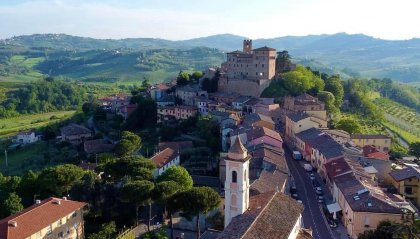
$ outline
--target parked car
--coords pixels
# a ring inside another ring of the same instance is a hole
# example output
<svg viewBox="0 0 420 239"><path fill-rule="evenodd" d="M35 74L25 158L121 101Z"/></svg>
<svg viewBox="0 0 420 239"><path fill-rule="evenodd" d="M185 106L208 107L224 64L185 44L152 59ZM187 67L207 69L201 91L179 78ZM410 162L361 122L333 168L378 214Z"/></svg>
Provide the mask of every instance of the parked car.
<svg viewBox="0 0 420 239"><path fill-rule="evenodd" d="M295 193L291 195L292 197L293 198L297 200L298 199L299 199L298 195L299 194Z"/></svg>
<svg viewBox="0 0 420 239"><path fill-rule="evenodd" d="M315 191L318 196L322 196L323 194L323 192L321 191L315 190L317 191Z"/></svg>
<svg viewBox="0 0 420 239"><path fill-rule="evenodd" d="M315 176L314 173L310 173L310 178L311 180L315 180Z"/></svg>
<svg viewBox="0 0 420 239"><path fill-rule="evenodd" d="M292 185L290 188L290 193L293 194L297 193L297 189L296 186Z"/></svg>
<svg viewBox="0 0 420 239"><path fill-rule="evenodd" d="M314 180L312 180L312 185L315 187L319 187L320 185L318 181Z"/></svg>
<svg viewBox="0 0 420 239"><path fill-rule="evenodd" d="M318 201L319 203L323 203L324 201L324 200L323 196L318 196Z"/></svg>
<svg viewBox="0 0 420 239"><path fill-rule="evenodd" d="M309 164L305 163L307 164L304 164L304 168L307 172L311 172L313 169L313 167Z"/></svg>

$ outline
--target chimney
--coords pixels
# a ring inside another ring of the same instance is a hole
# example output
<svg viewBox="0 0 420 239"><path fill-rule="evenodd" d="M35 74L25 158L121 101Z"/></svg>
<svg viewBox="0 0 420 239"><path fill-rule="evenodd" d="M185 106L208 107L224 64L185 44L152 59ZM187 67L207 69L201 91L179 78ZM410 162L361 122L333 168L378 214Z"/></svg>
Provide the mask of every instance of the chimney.
<svg viewBox="0 0 420 239"><path fill-rule="evenodd" d="M64 197L61 198L66 201L67 199L68 198L64 196Z"/></svg>
<svg viewBox="0 0 420 239"><path fill-rule="evenodd" d="M17 227L17 222L15 221L10 221L9 224L9 226L16 227Z"/></svg>
<svg viewBox="0 0 420 239"><path fill-rule="evenodd" d="M41 204L41 200L36 200L35 203L37 205Z"/></svg>
<svg viewBox="0 0 420 239"><path fill-rule="evenodd" d="M55 204L60 205L61 205L61 201L62 200L58 199L54 201Z"/></svg>

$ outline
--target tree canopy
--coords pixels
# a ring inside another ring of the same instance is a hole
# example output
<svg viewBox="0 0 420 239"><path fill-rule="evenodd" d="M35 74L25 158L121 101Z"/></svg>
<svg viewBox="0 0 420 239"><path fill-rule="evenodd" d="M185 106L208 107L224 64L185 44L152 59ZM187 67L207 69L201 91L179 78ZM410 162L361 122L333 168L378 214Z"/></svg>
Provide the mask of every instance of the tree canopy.
<svg viewBox="0 0 420 239"><path fill-rule="evenodd" d="M177 183L180 187L184 189L188 189L192 187L193 186L193 182L192 178L184 167L180 166L173 166L169 168L164 172L157 178L157 182L172 181Z"/></svg>
<svg viewBox="0 0 420 239"><path fill-rule="evenodd" d="M420 142L413 142L415 143L411 143L409 146L409 153L414 156L419 157L420 157Z"/></svg>
<svg viewBox="0 0 420 239"><path fill-rule="evenodd" d="M137 151L140 148L141 144L141 137L129 131L123 131L121 135L121 139L117 144L115 148L115 153L120 156L125 156L130 155Z"/></svg>
<svg viewBox="0 0 420 239"><path fill-rule="evenodd" d="M74 184L74 183L82 178L85 172L83 169L75 165L69 164L59 165L54 167L50 167L42 170L38 178L40 184L45 192L46 194L51 193L57 196L61 196L65 193L68 194L68 192Z"/></svg>
<svg viewBox="0 0 420 239"><path fill-rule="evenodd" d="M336 123L335 128L343 130L351 134L361 133L361 126L358 122L353 119L349 118L343 118Z"/></svg>
<svg viewBox="0 0 420 239"><path fill-rule="evenodd" d="M305 92L312 91L316 93L324 89L325 84L321 78L317 76L310 70L301 65L298 65L295 70L281 74L281 77L284 81L284 87L293 95L298 95Z"/></svg>

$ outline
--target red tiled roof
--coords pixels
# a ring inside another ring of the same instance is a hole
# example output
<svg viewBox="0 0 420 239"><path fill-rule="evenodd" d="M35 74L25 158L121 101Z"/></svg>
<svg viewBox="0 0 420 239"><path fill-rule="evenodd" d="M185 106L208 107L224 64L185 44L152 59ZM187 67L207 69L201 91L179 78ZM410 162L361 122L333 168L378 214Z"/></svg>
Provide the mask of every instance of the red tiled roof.
<svg viewBox="0 0 420 239"><path fill-rule="evenodd" d="M351 172L352 170L350 166L344 158L340 158L329 162L325 164L325 168L328 176L331 180L332 179L335 177L344 173Z"/></svg>
<svg viewBox="0 0 420 239"><path fill-rule="evenodd" d="M160 168L174 159L179 155L177 151L173 149L169 148L167 148L152 157L151 160L153 160L156 164L158 169L159 168Z"/></svg>
<svg viewBox="0 0 420 239"><path fill-rule="evenodd" d="M269 192L250 197L250 204L248 210L243 214L233 218L231 222L219 236L218 239L231 239L235 238L248 239L260 238L269 239L284 239L288 238L295 224L303 211L303 205L299 203L295 200L284 194L279 192Z"/></svg>
<svg viewBox="0 0 420 239"><path fill-rule="evenodd" d="M5 239L22 239L34 234L50 225L63 217L68 215L73 212L86 206L86 203L50 197L50 198L44 200L39 204L35 204L14 215L12 215L0 221L0 238ZM12 222L16 222L17 226L16 227L12 226Z"/></svg>
<svg viewBox="0 0 420 239"><path fill-rule="evenodd" d="M159 83L159 84L154 85L154 87L160 90L166 90L170 89L170 85L169 87L168 85L163 83Z"/></svg>
<svg viewBox="0 0 420 239"><path fill-rule="evenodd" d="M386 153L378 150L373 146L368 145L363 147L363 153L365 157L378 159L389 160L390 157L389 154Z"/></svg>

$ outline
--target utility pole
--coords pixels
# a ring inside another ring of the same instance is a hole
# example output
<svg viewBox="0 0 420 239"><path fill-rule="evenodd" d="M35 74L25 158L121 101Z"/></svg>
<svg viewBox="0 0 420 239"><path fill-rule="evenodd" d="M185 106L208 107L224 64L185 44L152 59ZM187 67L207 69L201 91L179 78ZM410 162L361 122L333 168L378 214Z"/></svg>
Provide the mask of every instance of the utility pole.
<svg viewBox="0 0 420 239"><path fill-rule="evenodd" d="M7 149L5 149L5 159L6 169L8 166L8 162Z"/></svg>

